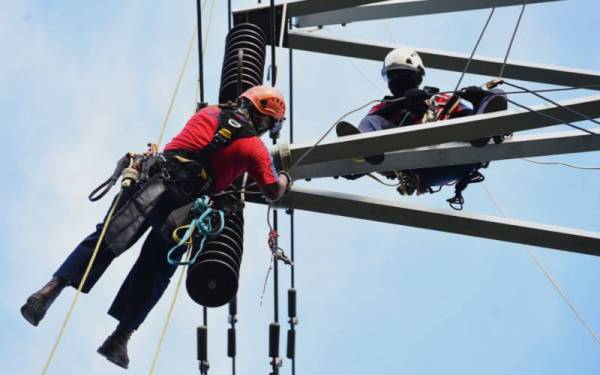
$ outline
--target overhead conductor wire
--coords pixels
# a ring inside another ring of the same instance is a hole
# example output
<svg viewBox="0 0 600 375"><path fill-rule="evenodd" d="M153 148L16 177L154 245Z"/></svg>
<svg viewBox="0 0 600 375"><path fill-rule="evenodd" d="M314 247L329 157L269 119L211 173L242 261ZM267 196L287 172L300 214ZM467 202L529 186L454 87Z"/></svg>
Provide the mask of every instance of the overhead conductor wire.
<svg viewBox="0 0 600 375"><path fill-rule="evenodd" d="M294 120L293 95L294 91L293 70L293 49L288 46L289 52L289 143L293 145L294 139ZM295 289L295 215L293 208L290 208L289 212L290 218L290 243L291 261L292 261L290 273L290 289L288 292L288 299L291 298L292 292L295 297L296 292ZM290 311L288 311L290 322L290 328L288 334L288 345L287 356L291 361L291 371L292 375L295 375L296 370L295 351L295 325L297 324L295 311L294 312L293 317ZM288 309L292 306L292 302L288 301ZM293 305L295 310L296 301L294 297ZM280 45L283 41L283 35L280 38ZM289 29L291 29L292 25L290 20L289 25ZM283 6L287 8L287 3Z"/></svg>
<svg viewBox="0 0 600 375"><path fill-rule="evenodd" d="M533 249L529 246L525 244L530 256L540 270L546 277L554 287L561 297L566 303L576 317L596 342L600 345L600 338L591 326L577 309L574 303L570 299L558 282L542 262ZM494 195L485 182L483 182L483 186L487 193L490 197L496 207L503 217L507 217L506 213Z"/></svg>
<svg viewBox="0 0 600 375"><path fill-rule="evenodd" d="M561 297L569 307L576 317L597 343L600 344L600 338L579 312L574 304L567 295L556 279L553 276L530 246L526 246L530 256L541 271L555 288ZM507 61L512 47L527 4L527 0L524 1L522 8L509 45L502 67L498 76L502 78ZM507 217L506 213L485 182L483 184L484 188L503 217ZM527 107L509 100L512 104L555 120L560 120L553 116L547 115L543 113L535 111ZM596 134L582 128L566 123L568 125L591 134Z"/></svg>
<svg viewBox="0 0 600 375"><path fill-rule="evenodd" d="M269 328L269 355L271 356L272 374L279 375L279 369L280 361L278 353L272 352L272 349L278 349L279 345L278 327L279 313L278 304L279 306L278 285L278 258L273 256L273 283L274 319ZM271 65L270 70L271 86L275 88L277 76L276 47L276 15L275 0L270 0L270 21L269 25L270 31L271 51ZM273 223L272 230L277 234L278 226L278 211L273 209ZM278 134L271 134L272 138L272 144L276 146ZM278 335L271 335L272 330ZM271 207L270 203L268 211Z"/></svg>

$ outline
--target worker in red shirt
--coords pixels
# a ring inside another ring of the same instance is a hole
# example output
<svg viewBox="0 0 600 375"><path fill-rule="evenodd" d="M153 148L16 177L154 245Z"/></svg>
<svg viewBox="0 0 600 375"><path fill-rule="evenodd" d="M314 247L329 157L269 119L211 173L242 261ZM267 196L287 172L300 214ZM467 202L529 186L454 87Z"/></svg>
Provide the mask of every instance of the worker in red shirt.
<svg viewBox="0 0 600 375"><path fill-rule="evenodd" d="M172 246L171 240L163 236L161 230L167 218L175 209L185 206L201 195L218 193L226 189L239 177L246 173L254 180L268 201L278 200L291 186L291 177L285 172L276 173L268 150L259 137L268 131L275 132L280 130L286 109L284 98L277 89L258 85L241 94L238 107L229 109L216 106L208 106L198 111L187 123L181 132L164 147L165 172L138 189L131 191L125 190L111 222L83 290L87 294L115 257L126 250L150 228L151 230L143 244L138 258L121 287L108 313L119 321L117 328L101 345L98 352L112 362L124 368L128 367L127 343L133 331L137 329L160 298L167 287L176 267L167 262L167 252ZM21 309L23 317L33 325L37 326L54 300L66 286L78 286L102 231L103 224L98 224L95 232L83 240L66 259L46 285L29 297ZM148 203L147 215L140 214L140 207Z"/></svg>

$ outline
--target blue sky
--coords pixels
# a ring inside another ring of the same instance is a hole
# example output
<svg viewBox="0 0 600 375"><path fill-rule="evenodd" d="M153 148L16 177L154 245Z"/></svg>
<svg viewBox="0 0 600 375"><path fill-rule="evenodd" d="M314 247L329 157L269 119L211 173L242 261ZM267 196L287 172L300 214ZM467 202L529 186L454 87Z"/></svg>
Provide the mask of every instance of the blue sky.
<svg viewBox="0 0 600 375"><path fill-rule="evenodd" d="M74 292L67 289L37 329L27 324L17 311L26 297L46 281L62 260L102 216L110 200L89 204L87 194L112 171L115 160L125 151L139 150L156 139L195 23L195 2L143 1L85 3L17 0L6 3L0 15L0 76L4 161L2 170L0 238L2 273L0 312L0 361L6 374L39 374ZM524 246L310 213L296 212L297 286L299 292L298 373L473 374L600 374L600 347L588 334L543 274L537 269ZM494 163L485 173L488 185L512 218L596 231L600 220L600 179L596 172L530 165L520 160ZM600 65L596 36L599 5L592 0L570 0L528 7L511 58L599 71ZM295 52L295 137L298 142L313 142L342 114L384 94L363 78L346 58ZM272 293L268 286L263 307L258 304L269 261L265 207L249 206L246 212L245 254L239 295L238 374L267 373L268 325L272 318ZM51 367L50 374L119 374L124 372L94 352L116 324L105 312L140 249L135 247L115 261L90 295L82 297ZM391 33L382 21L327 28L322 32L335 35L469 53L488 14L485 10L386 21ZM600 331L600 259L552 250L534 249L592 327ZM187 374L196 372L195 327L201 323L201 310L182 292L157 366L157 373ZM175 283L130 342L131 374L147 373ZM444 208L451 191L423 197L400 197L393 191L366 180L353 182L325 179L298 184ZM206 53L206 99L216 101L226 25L226 2L217 1ZM479 50L482 56L502 57L520 8L499 9ZM229 373L225 342L227 308L209 312L211 373ZM167 138L179 130L193 110L197 61L192 59L167 129ZM467 211L499 215L481 186L472 186L466 191ZM452 90L459 74L428 70L425 84ZM383 90L385 86L379 75L380 63L355 60L355 65ZM598 152L548 158L599 166ZM281 55L279 87L287 93L287 58ZM288 269L281 271L282 317L285 313ZM552 95L558 99L592 95L589 90ZM281 229L283 248L290 247L286 218ZM482 84L491 77L468 76L463 84ZM537 104L536 98L518 98L527 104ZM282 373L290 372L290 361L285 361ZM238 0L233 7L254 3ZM362 113L349 118L358 122Z"/></svg>

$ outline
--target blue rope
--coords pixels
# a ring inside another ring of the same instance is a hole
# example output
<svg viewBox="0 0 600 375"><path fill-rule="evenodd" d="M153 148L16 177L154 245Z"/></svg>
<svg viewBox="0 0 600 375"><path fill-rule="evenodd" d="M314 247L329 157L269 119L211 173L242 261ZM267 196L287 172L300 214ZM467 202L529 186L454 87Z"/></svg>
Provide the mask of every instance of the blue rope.
<svg viewBox="0 0 600 375"><path fill-rule="evenodd" d="M195 201L190 211L194 217L190 223L188 228L183 236L177 245L170 249L167 255L168 264L177 266L182 265L189 265L195 263L203 247L207 237L219 235L224 227L224 215L223 211L214 209L209 206L210 200L209 196L203 196ZM172 259L173 253L181 246L186 245L191 248L193 245L190 239L197 229L200 234L201 240L195 255L190 261L181 261ZM213 218L218 216L218 227L213 230Z"/></svg>

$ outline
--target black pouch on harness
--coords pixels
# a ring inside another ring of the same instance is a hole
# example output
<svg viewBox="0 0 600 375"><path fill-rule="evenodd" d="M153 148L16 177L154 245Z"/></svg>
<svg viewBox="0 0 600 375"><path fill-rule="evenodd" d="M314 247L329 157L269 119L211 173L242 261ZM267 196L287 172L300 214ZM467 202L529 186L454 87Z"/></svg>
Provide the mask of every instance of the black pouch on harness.
<svg viewBox="0 0 600 375"><path fill-rule="evenodd" d="M144 233L148 229L149 225L146 220L150 212L154 207L163 193L168 189L160 175L155 175L136 192L114 215L105 235L105 240L110 249L118 256L134 244Z"/></svg>
<svg viewBox="0 0 600 375"><path fill-rule="evenodd" d="M164 240L168 243L174 243L175 241L173 237L173 231L177 228L184 225L189 223L190 213L192 207L194 203L193 202L178 208L172 211L167 217L163 223L160 229L160 233ZM183 233L179 234L183 236Z"/></svg>

